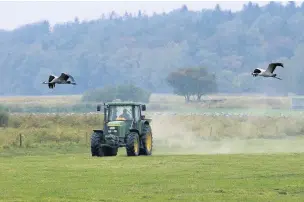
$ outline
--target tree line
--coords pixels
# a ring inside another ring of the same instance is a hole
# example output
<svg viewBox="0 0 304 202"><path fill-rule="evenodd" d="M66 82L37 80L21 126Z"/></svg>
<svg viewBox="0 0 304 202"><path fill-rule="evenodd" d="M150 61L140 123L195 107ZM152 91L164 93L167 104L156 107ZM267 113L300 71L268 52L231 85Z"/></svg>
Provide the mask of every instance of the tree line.
<svg viewBox="0 0 304 202"><path fill-rule="evenodd" d="M149 92L162 93L169 93L174 91L179 94L183 91L182 87L173 87L176 83L173 78L180 78L182 83L186 81L182 68L189 67L207 67L210 75L215 75L217 92L232 93L257 92L271 94L286 94L290 92L300 94L304 92L302 87L304 72L302 66L304 47L304 4L298 7L291 1L284 6L278 2L271 2L262 7L250 2L243 6L241 11L235 12L224 10L218 5L213 9L203 9L199 11L190 11L187 6L183 6L170 12L147 16L144 12L139 12L135 15L126 12L122 17L113 12L98 19L82 22L76 17L74 21L58 24L53 27L46 21L28 24L11 31L0 30L0 68L2 77L0 81L0 95L17 95L76 94L83 93L91 89L102 88L106 86L117 86L131 83ZM283 81L251 77L250 72L257 67L267 68L269 62L283 62L285 67L277 70L283 77ZM50 89L40 83L48 79L49 74L58 74L62 72L68 72L73 75L79 85L75 86L63 85ZM200 89L189 94L195 94L200 100ZM200 79L201 85L206 86Z"/></svg>

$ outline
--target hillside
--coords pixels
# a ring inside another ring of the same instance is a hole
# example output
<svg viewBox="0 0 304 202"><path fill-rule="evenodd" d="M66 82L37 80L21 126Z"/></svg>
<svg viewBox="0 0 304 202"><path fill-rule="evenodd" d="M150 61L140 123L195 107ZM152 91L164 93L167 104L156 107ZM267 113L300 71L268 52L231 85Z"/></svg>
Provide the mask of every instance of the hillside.
<svg viewBox="0 0 304 202"><path fill-rule="evenodd" d="M169 13L157 14L149 17L140 12L135 17L127 13L123 16L118 16L113 13L109 16L104 16L97 20L81 22L76 18L74 22L69 22L55 25L52 29L47 21L26 25L12 31L0 31L0 67L2 78L0 82L0 95L13 95L72 94L82 93L88 89L110 85L131 82L144 87L155 93L171 92L171 88L167 85L165 78L169 72L181 67L200 66L206 67L217 75L219 91L227 93L256 92L271 94L285 94L289 92L304 94L301 86L304 70L301 64L304 51L304 4L299 8L292 2L286 6L273 2L263 7L250 3L245 5L242 11L238 12L224 11L219 6L212 10L203 10L199 12L190 11L184 6ZM253 78L249 73L256 67L266 68L268 63L274 61L285 62L285 68L278 68L277 72L284 80ZM59 74L64 71L71 73L79 85L75 86L60 86L52 90L40 83L48 79L50 73Z"/></svg>

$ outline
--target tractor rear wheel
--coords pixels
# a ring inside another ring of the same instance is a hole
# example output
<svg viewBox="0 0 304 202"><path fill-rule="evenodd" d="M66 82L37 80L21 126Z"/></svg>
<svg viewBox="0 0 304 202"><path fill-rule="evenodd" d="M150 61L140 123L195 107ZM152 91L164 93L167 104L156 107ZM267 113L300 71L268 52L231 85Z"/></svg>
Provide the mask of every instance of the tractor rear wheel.
<svg viewBox="0 0 304 202"><path fill-rule="evenodd" d="M138 134L136 132L132 132L127 136L126 145L126 151L128 156L138 156L139 154L140 145L139 138Z"/></svg>
<svg viewBox="0 0 304 202"><path fill-rule="evenodd" d="M153 141L152 130L150 126L151 125L145 124L143 130L144 135L141 137L142 145L143 146L140 150L140 155L151 155L152 153Z"/></svg>
<svg viewBox="0 0 304 202"><path fill-rule="evenodd" d="M100 133L94 132L91 136L91 152L92 156L95 156L99 157L104 156L103 150L102 150L101 146L100 142L101 144L101 139L102 133Z"/></svg>

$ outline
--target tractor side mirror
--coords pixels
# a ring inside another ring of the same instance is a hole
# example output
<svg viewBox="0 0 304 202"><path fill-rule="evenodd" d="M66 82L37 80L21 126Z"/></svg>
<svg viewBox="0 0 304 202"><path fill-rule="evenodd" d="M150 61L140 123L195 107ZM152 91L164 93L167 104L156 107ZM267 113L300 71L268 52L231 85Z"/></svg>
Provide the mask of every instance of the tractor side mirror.
<svg viewBox="0 0 304 202"><path fill-rule="evenodd" d="M146 111L146 105L142 105L142 107L141 105L142 111Z"/></svg>
<svg viewBox="0 0 304 202"><path fill-rule="evenodd" d="M97 106L97 111L101 111L101 105L99 103Z"/></svg>

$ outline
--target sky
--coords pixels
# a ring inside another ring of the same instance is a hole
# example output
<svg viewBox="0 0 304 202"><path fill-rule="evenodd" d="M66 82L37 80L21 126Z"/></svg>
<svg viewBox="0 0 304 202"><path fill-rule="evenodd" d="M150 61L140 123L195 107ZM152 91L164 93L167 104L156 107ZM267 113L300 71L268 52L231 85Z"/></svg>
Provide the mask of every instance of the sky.
<svg viewBox="0 0 304 202"><path fill-rule="evenodd" d="M69 21L73 21L76 16L80 21L100 18L103 13L107 15L107 14L114 10L116 13L123 14L127 11L132 13L136 13L140 10L145 11L145 13L149 15L154 12L159 13L164 12L168 12L174 9L179 8L184 4L188 7L189 10L201 10L205 8L214 8L216 4L220 5L222 9L230 9L233 11L241 10L244 4L249 2L247 1L191 1L168 1L164 2L156 1L85 1L0 1L0 29L11 30L28 23L33 23L39 21L48 20L52 26L57 23L63 23ZM258 1L251 1L262 6L268 3L268 1L256 2ZM301 2L297 2L297 4L301 4Z"/></svg>

